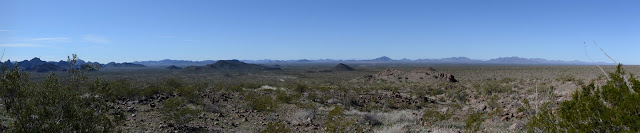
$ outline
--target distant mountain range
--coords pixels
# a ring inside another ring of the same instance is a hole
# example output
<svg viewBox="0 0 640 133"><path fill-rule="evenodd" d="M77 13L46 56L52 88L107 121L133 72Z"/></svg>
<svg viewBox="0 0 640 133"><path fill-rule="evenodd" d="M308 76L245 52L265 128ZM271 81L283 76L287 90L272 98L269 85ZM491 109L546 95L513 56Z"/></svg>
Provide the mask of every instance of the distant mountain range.
<svg viewBox="0 0 640 133"><path fill-rule="evenodd" d="M140 64L148 66L172 66L170 65L179 66L200 66L208 64L211 64L217 62L214 60L194 61L186 60L177 60L163 59L165 60L155 61L137 61L131 62L135 64Z"/></svg>
<svg viewBox="0 0 640 133"><path fill-rule="evenodd" d="M122 63L118 63L112 62L105 64L101 64L97 62L87 62L83 60L77 60L75 65L70 66L69 62L61 60L56 62L57 61L43 61L39 58L35 57L34 59L17 62L9 60L1 63L6 65L8 68L12 68L16 65L23 71L45 72L54 71L65 71L71 67L71 69L76 69L93 67L89 65L96 65L102 68L107 68L128 67L147 67L141 64L125 63L127 62Z"/></svg>
<svg viewBox="0 0 640 133"><path fill-rule="evenodd" d="M438 59L422 59L412 60L404 58L405 59L395 60L385 56L383 56L378 58L366 60L336 60L330 59L310 60L306 59L292 60L273 60L269 59L259 60L240 60L238 61L249 63L296 63L421 63L444 64L503 64L507 65L511 64L516 65L592 65L596 64L603 65L614 65L613 63L595 62L570 61L550 60L539 58L506 57L502 57L488 60L478 60L465 57L454 57ZM164 67L169 66L203 66L215 63L219 61L211 60L198 61L180 60L176 60L164 59L166 60L152 61L137 61L130 63L118 63L112 62L105 64L101 64L97 62L89 62L81 60L78 60L76 65L71 67L74 69L80 68L84 65L89 64L96 64L103 68L120 67L139 67L154 66L158 67L160 66ZM34 59L17 62L8 60L3 63L12 68L15 62L22 70L29 71L34 71L41 72L66 70L68 67L68 62L64 61L43 61L39 58L32 58ZM238 60L230 60L234 62Z"/></svg>

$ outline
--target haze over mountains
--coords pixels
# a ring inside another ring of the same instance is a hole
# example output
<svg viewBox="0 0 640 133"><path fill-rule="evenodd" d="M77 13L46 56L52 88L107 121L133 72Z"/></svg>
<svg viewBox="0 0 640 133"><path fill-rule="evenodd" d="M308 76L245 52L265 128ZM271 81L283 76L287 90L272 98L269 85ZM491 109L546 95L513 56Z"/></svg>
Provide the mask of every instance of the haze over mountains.
<svg viewBox="0 0 640 133"><path fill-rule="evenodd" d="M365 60L340 60L328 59L310 60L306 59L292 60L273 60L269 59L259 60L240 60L238 61L249 63L329 63L420 63L443 64L490 64L513 65L592 65L596 64L603 65L614 65L613 63L595 62L570 61L550 60L539 58L504 57L487 60L482 60L472 59L465 57L454 57L438 59L419 59L415 60L405 59L396 60L386 56L383 56L378 58ZM157 67L176 66L182 67L193 66L204 66L208 64L213 64L219 61L211 60L197 61L164 59L166 60L152 61L137 61L130 63L118 63L112 62L105 64L100 64L97 62L87 62L80 59L75 67L74 65L73 68L78 68L85 64L98 64L102 67L138 67L153 66ZM22 69L35 71L39 71L45 68L55 70L62 70L67 68L68 63L65 61L43 61L39 58L32 58L34 59L17 62L8 60L3 62L12 68L12 64L17 63Z"/></svg>
<svg viewBox="0 0 640 133"><path fill-rule="evenodd" d="M311 60L307 59L291 60L273 60L269 59L257 60L241 60L239 61L250 63L328 63L337 62L360 63L422 63L445 64L507 64L530 65L591 65L596 64L607 65L611 65L614 63L596 62L585 62L575 60L573 61L550 60L539 58L534 58L510 57L503 57L487 60L482 60L472 59L465 57L454 57L438 59L423 59L411 60L406 58L397 60L386 56L382 56L374 59L362 60L345 60L325 59ZM217 61L212 60L198 61L176 60L164 59L166 60L154 61L136 61L132 63L139 64L150 66L168 66L172 65L181 66L189 66L193 65L198 66L214 63Z"/></svg>

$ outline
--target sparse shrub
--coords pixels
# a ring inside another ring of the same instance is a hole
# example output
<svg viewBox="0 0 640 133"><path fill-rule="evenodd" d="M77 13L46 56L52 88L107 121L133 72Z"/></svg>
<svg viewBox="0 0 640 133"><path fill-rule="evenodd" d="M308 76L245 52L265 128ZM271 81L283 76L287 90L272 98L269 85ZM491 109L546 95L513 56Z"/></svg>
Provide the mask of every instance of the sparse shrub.
<svg viewBox="0 0 640 133"><path fill-rule="evenodd" d="M561 81L562 83L569 82L578 81L578 79L574 76L569 74L565 74L563 75L559 75L556 77L556 81Z"/></svg>
<svg viewBox="0 0 640 133"><path fill-rule="evenodd" d="M428 123L432 124L437 123L441 121L446 120L451 118L453 114L449 112L440 112L430 108L431 109L426 109L422 116L422 120Z"/></svg>
<svg viewBox="0 0 640 133"><path fill-rule="evenodd" d="M92 87L94 91L102 96L108 100L112 101L123 98L132 98L142 93L139 92L132 88L132 84L129 80L123 79L113 81L109 81L101 79L96 79L94 82Z"/></svg>
<svg viewBox="0 0 640 133"><path fill-rule="evenodd" d="M223 111L219 109L219 108L214 105L209 103L205 103L203 106L203 111L211 113L217 113L222 114L223 112Z"/></svg>
<svg viewBox="0 0 640 133"><path fill-rule="evenodd" d="M494 95L490 96L487 100L487 105L493 109L499 108L500 106L498 102L499 98L500 99L498 95Z"/></svg>
<svg viewBox="0 0 640 133"><path fill-rule="evenodd" d="M302 93L306 92L306 91L308 87L306 85L302 84L295 84L297 85L293 88L295 88L295 92Z"/></svg>
<svg viewBox="0 0 640 133"><path fill-rule="evenodd" d="M376 126L382 125L382 122L371 114L367 114L369 113L363 115L363 120L369 124L369 125Z"/></svg>
<svg viewBox="0 0 640 133"><path fill-rule="evenodd" d="M180 80L176 78L167 78L163 80L164 84L164 86L166 86L172 89L176 89L183 86L183 82Z"/></svg>
<svg viewBox="0 0 640 133"><path fill-rule="evenodd" d="M191 103L198 104L202 104L201 97L199 94L199 93L201 89L196 86L190 85L184 85L186 86L182 86L176 89L176 92L188 102Z"/></svg>
<svg viewBox="0 0 640 133"><path fill-rule="evenodd" d="M152 97L154 95L158 94L171 92L172 91L165 87L161 87L156 85L150 85L145 87L144 87L140 89L139 93L140 93L139 95L143 97Z"/></svg>
<svg viewBox="0 0 640 133"><path fill-rule="evenodd" d="M494 94L501 93L512 92L511 87L508 83L504 83L497 81L493 80L489 80L479 83L477 83L473 84L473 86L481 95L485 95L488 96Z"/></svg>
<svg viewBox="0 0 640 133"><path fill-rule="evenodd" d="M524 99L521 106L517 109L518 114L519 112L523 112L528 115L529 114L530 114L534 111L531 108L531 107L530 103L528 99L524 98Z"/></svg>
<svg viewBox="0 0 640 133"><path fill-rule="evenodd" d="M478 132L480 129L481 125L485 120L486 118L484 113L482 112L475 112L470 114L469 114L466 120L465 121L465 130L468 132Z"/></svg>
<svg viewBox="0 0 640 133"><path fill-rule="evenodd" d="M326 131L332 133L345 132L349 131L349 126L354 124L355 123L351 120L347 120L344 113L344 109L342 107L338 106L334 106L334 109L330 110L328 113L327 117L328 119L325 125L327 127Z"/></svg>
<svg viewBox="0 0 640 133"><path fill-rule="evenodd" d="M628 78L632 86L628 86L623 74L626 74L619 63L615 72L609 74L610 80L600 87L596 87L593 82L580 88L574 92L571 100L564 101L560 104L555 113L548 108L549 103L542 107L540 112L527 123L527 128L529 132L636 132L640 131L640 115L637 114L640 112L640 95L637 90L640 82L633 77Z"/></svg>
<svg viewBox="0 0 640 133"><path fill-rule="evenodd" d="M269 122L266 127L261 133L286 133L290 132L290 129L286 127L287 126L283 123L279 122Z"/></svg>
<svg viewBox="0 0 640 133"><path fill-rule="evenodd" d="M446 94L452 101L456 101L458 103L462 104L467 103L469 94L466 92L464 88L452 88L448 90L447 90Z"/></svg>
<svg viewBox="0 0 640 133"><path fill-rule="evenodd" d="M299 99L297 98L302 97L298 94L289 94L285 91L281 90L276 90L276 100L280 102L281 103L293 104L295 99Z"/></svg>
<svg viewBox="0 0 640 133"><path fill-rule="evenodd" d="M297 106L304 109L315 109L317 105L313 102L307 101L309 102L296 101L298 102L294 102L296 105Z"/></svg>
<svg viewBox="0 0 640 133"><path fill-rule="evenodd" d="M201 110L193 106L188 106L187 101L179 97L173 97L173 98L166 100L162 103L162 107L161 112L163 114L163 118L166 120L172 121L173 122L177 125L183 126L185 125L194 119L200 114Z"/></svg>
<svg viewBox="0 0 640 133"><path fill-rule="evenodd" d="M266 95L262 95L251 92L252 93L247 93L244 97L245 101L247 101L249 106L252 108L262 112L267 111L274 111L278 106L277 102L276 102L272 96Z"/></svg>

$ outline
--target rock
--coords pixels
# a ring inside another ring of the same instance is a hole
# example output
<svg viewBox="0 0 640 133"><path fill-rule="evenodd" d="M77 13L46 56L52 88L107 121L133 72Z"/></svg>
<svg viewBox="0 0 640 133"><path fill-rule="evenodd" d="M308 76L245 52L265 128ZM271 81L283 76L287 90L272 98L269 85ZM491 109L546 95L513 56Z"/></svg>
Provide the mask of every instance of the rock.
<svg viewBox="0 0 640 133"><path fill-rule="evenodd" d="M523 112L521 112L517 114L516 117L519 118L524 118L525 117L525 113Z"/></svg>
<svg viewBox="0 0 640 133"><path fill-rule="evenodd" d="M509 121L511 117L507 116L503 116L501 119L501 121Z"/></svg>
<svg viewBox="0 0 640 133"><path fill-rule="evenodd" d="M440 73L438 76L438 78L443 79L448 82L457 82L457 81L454 77L454 76L450 74Z"/></svg>
<svg viewBox="0 0 640 133"><path fill-rule="evenodd" d="M334 104L341 103L341 101L337 99L333 98L326 101L328 102L326 103L330 104Z"/></svg>
<svg viewBox="0 0 640 133"><path fill-rule="evenodd" d="M520 125L519 123L515 123L511 125L508 129L509 130L514 130L519 129Z"/></svg>
<svg viewBox="0 0 640 133"><path fill-rule="evenodd" d="M127 107L127 112L133 112L137 111L135 108L130 106L131 107Z"/></svg>

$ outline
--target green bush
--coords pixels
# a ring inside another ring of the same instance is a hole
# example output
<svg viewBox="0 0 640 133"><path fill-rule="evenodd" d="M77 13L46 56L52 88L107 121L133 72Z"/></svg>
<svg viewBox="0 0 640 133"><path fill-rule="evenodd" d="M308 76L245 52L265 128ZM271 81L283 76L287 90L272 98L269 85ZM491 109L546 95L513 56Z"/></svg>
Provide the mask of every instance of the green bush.
<svg viewBox="0 0 640 133"><path fill-rule="evenodd" d="M293 104L294 103L296 99L300 98L302 96L299 94L289 94L285 91L281 90L276 90L276 100L280 102L281 103Z"/></svg>
<svg viewBox="0 0 640 133"><path fill-rule="evenodd" d="M507 81L503 81L489 80L479 83L477 83L473 84L473 86L481 95L485 95L488 96L494 94L500 93L504 93L511 92L511 85L508 84L510 83L504 83Z"/></svg>
<svg viewBox="0 0 640 133"><path fill-rule="evenodd" d="M14 69L5 71L2 76L0 84L3 95L3 99L14 99L10 101L6 100L6 108L8 112L13 119L12 127L10 127L9 132L112 132L116 130L115 128L124 118L122 112L110 109L110 104L101 99L99 94L88 92L79 92L77 89L83 80L71 80L61 83L53 72L43 83L29 83L27 80L27 75L21 72L15 66ZM73 77L82 77L82 75L73 75ZM72 73L75 74L83 74L81 73Z"/></svg>
<svg viewBox="0 0 640 133"><path fill-rule="evenodd" d="M19 92L23 90L27 89L28 82L28 74L20 71L20 69L17 65L17 62L12 69L8 70L6 66L3 66L3 71L2 76L0 80L0 84L1 88L0 92L2 96L3 104L4 105L6 110L11 110L17 98Z"/></svg>
<svg viewBox="0 0 640 133"><path fill-rule="evenodd" d="M199 87L190 85L185 85L187 86L182 86L177 88L176 91L180 96L184 98L187 102L197 104L201 104L202 102L202 98L199 93L201 90Z"/></svg>
<svg viewBox="0 0 640 133"><path fill-rule="evenodd" d="M433 109L426 109L422 116L422 120L428 123L432 124L437 123L444 120L450 119L453 115L453 113L447 112L440 112Z"/></svg>
<svg viewBox="0 0 640 133"><path fill-rule="evenodd" d="M328 113L327 117L328 119L326 123L325 121L326 130L327 132L336 133L340 132L338 133L348 132L350 128L350 126L356 123L352 120L348 120L345 115L344 113L344 109L342 107L338 106L334 106L334 109L330 110Z"/></svg>
<svg viewBox="0 0 640 133"><path fill-rule="evenodd" d="M578 81L578 80L575 76L566 74L567 75L559 75L556 77L556 81L561 81L562 83L567 82Z"/></svg>
<svg viewBox="0 0 640 133"><path fill-rule="evenodd" d="M481 112L475 112L471 114L469 114L469 115L465 121L465 130L468 132L477 132L480 130L481 124L485 121L486 117L485 118L485 113Z"/></svg>
<svg viewBox="0 0 640 133"><path fill-rule="evenodd" d="M279 122L269 122L266 127L261 133L289 133L290 131L290 129L286 127L287 126L283 123Z"/></svg>
<svg viewBox="0 0 640 133"><path fill-rule="evenodd" d="M249 92L251 93L247 93L244 97L245 101L247 101L249 106L250 107L254 109L262 112L267 111L274 111L278 106L277 100L276 102L273 97L268 95L263 95L257 94L254 92Z"/></svg>
<svg viewBox="0 0 640 133"><path fill-rule="evenodd" d="M173 122L177 125L183 126L193 120L200 114L201 110L193 106L188 106L187 101L182 98L177 97L173 97L173 98L167 100L163 102L161 112L162 113L165 120L168 120Z"/></svg>
<svg viewBox="0 0 640 133"><path fill-rule="evenodd" d="M624 76L625 72L622 68L622 65L618 65L616 71L609 74L610 80L600 87L596 87L593 82L575 91L572 95L572 99L562 102L557 108L556 113L552 113L552 108L546 104L541 108L539 113L530 119L526 126L529 132L640 132L640 100L640 82L631 75L628 81L633 86L628 86Z"/></svg>
<svg viewBox="0 0 640 133"><path fill-rule="evenodd" d="M113 101L123 98L132 98L140 94L141 94L132 87L132 85L131 81L124 79L117 80L113 81L109 81L101 79L96 79L94 82L92 87L94 91L95 92L99 94L103 97L108 100Z"/></svg>

